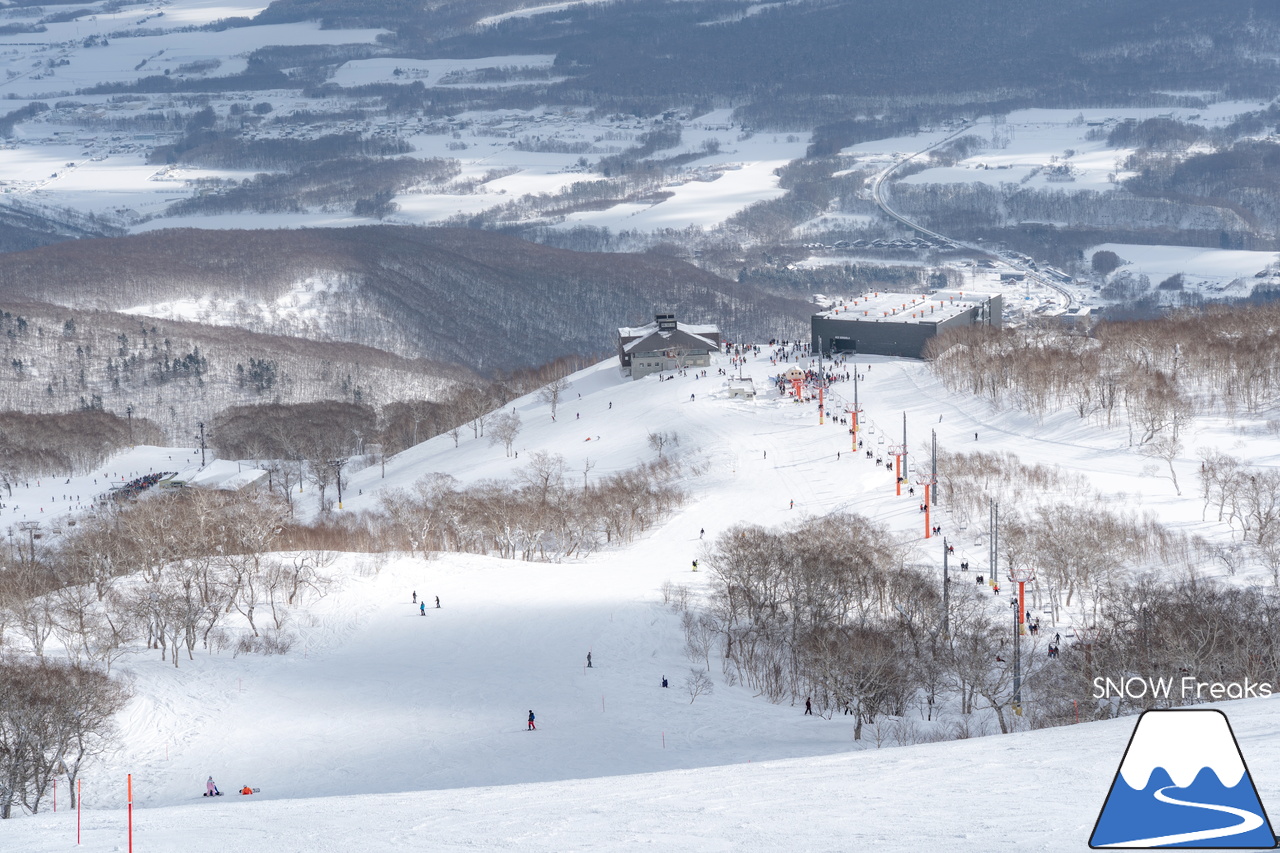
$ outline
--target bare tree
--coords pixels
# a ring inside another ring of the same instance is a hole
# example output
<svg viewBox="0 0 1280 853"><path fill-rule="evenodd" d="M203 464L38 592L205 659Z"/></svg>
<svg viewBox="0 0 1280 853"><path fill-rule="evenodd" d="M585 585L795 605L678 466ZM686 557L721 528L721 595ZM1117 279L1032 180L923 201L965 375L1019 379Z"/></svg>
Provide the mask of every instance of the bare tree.
<svg viewBox="0 0 1280 853"><path fill-rule="evenodd" d="M71 780L77 776L84 759L102 750L113 733L112 718L130 696L121 683L93 670L48 661L30 662L7 660L0 663L0 819L8 819L16 802L31 813L36 813L56 774L64 766Z"/></svg>
<svg viewBox="0 0 1280 853"><path fill-rule="evenodd" d="M510 458L512 451L512 447L521 430L521 420L519 414L514 412L505 412L494 416L489 431L490 446L501 443L505 447L506 455Z"/></svg>
<svg viewBox="0 0 1280 853"><path fill-rule="evenodd" d="M691 704L701 695L710 695L713 691L713 683L707 674L706 670L690 668L690 673L685 680L685 687L691 697Z"/></svg>
<svg viewBox="0 0 1280 853"><path fill-rule="evenodd" d="M571 386L566 377L559 377L544 385L538 395L539 401L549 404L553 420L556 414L561 397Z"/></svg>
<svg viewBox="0 0 1280 853"><path fill-rule="evenodd" d="M1183 448L1182 441L1175 435L1162 434L1143 447L1143 454L1163 460L1166 463L1171 481L1174 486L1177 495L1181 496L1180 488L1174 466L1174 462L1179 456Z"/></svg>
<svg viewBox="0 0 1280 853"><path fill-rule="evenodd" d="M649 446L657 452L661 458L664 453L664 449L669 445L673 446L679 444L679 437L677 433L673 431L656 431L648 434L647 439Z"/></svg>
<svg viewBox="0 0 1280 853"><path fill-rule="evenodd" d="M548 453L544 451L538 451L532 454L529 464L522 470L520 476L533 490L538 505L545 505L551 497L562 491L567 463L562 455Z"/></svg>

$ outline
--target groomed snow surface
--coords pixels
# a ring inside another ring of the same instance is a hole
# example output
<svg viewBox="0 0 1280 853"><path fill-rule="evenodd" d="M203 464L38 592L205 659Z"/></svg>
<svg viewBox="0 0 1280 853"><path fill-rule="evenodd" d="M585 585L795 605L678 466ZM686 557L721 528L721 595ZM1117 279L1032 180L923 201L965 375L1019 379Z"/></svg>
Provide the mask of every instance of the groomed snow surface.
<svg viewBox="0 0 1280 853"><path fill-rule="evenodd" d="M134 774L134 850L193 853L462 850L866 851L1082 851L1137 718L915 746L854 742L852 717L803 717L801 707L771 704L747 688L727 686L713 659L714 693L690 701L679 616L662 604L660 588L669 579L703 592L709 573L689 571L705 543L738 521L780 526L845 509L871 516L921 543L920 560L940 558L941 540L923 541L917 496L894 496L893 474L851 451L844 427L818 424L814 407L781 400L766 381L778 368L763 357L746 366L763 393L754 403L731 399L714 363L707 378L625 380L611 361L575 374L553 422L548 407L531 396L513 402L524 423L514 459L483 439L438 437L377 466L352 473L342 512L374 507L380 487L406 487L429 472L448 472L463 481L514 476L539 449L564 455L570 478L595 478L655 457L645 437L654 430L679 433L678 454L690 471L688 504L637 542L569 564L538 564L464 555L417 558L342 554L326 571L339 580L328 595L292 616L295 649L285 657L200 653L177 669L144 649L116 664L135 679L136 697L121 716L120 749L85 770L83 845L60 788L59 811L0 822L0 851L126 851L125 779ZM1181 499L1127 447L1124 430L1104 431L1063 414L1039 422L942 389L922 363L874 357L858 361L869 446L897 442L905 410L912 448L924 448L933 429L943 450L1014 450L1024 461L1058 464L1085 475L1117 506L1155 510L1166 524L1215 536L1225 532L1201 523L1196 498ZM1280 802L1280 747L1268 699L1223 703L1264 804ZM1181 474L1191 483L1199 447L1219 446L1263 464L1274 461L1274 443L1260 427L1204 421L1189 433ZM112 476L199 467L190 449L137 448L103 466ZM985 553L944 512L934 517L958 548L952 566ZM852 383L840 383L826 400L834 413L852 398ZM211 801L200 796L211 773L226 795ZM250 798L234 794L244 784L262 789ZM309 485L299 508L315 512ZM530 708L537 714L538 731L524 727ZM410 600L413 592L427 602L425 617Z"/></svg>

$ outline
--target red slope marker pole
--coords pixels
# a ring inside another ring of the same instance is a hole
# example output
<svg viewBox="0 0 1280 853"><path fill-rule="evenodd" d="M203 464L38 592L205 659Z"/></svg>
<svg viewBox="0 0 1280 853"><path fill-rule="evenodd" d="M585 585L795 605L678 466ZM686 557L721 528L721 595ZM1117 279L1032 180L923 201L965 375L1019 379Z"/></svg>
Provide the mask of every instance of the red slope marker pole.
<svg viewBox="0 0 1280 853"><path fill-rule="evenodd" d="M128 837L128 849L129 853L133 853L132 834L133 823L132 820L133 802L132 791L132 776L128 773L127 780Z"/></svg>

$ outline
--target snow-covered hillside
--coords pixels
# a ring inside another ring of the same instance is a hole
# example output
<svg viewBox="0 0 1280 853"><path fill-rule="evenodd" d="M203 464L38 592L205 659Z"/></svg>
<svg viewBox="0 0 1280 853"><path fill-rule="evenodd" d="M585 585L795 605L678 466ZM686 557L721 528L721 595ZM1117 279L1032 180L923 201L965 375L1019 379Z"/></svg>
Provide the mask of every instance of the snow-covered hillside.
<svg viewBox="0 0 1280 853"><path fill-rule="evenodd" d="M122 716L121 749L85 771L84 851L125 850L125 774L133 773L137 850L206 851L610 850L641 846L659 850L871 850L899 851L1083 850L1132 730L1132 719L912 746L895 745L949 726L907 719L855 743L851 717L811 717L723 683L713 660L714 693L690 699L679 616L661 602L664 581L687 585L696 599L709 577L689 570L710 540L738 521L780 526L843 509L861 513L918 542L921 564L940 564L942 539L924 540L917 495L895 495L893 473L852 449L845 426L819 423L815 406L780 398L767 379L779 370L766 350L743 368L762 393L754 402L730 398L719 359L703 378L624 380L613 360L573 375L553 421L548 405L530 395L512 404L525 425L510 456L483 438L438 436L379 465L352 472L341 513L374 508L382 488L405 488L434 471L466 481L514 477L538 450L564 455L569 477L595 478L653 459L650 433L677 433L680 442L665 449L686 465L689 502L637 543L567 564L522 563L464 554L419 558L343 554L326 571L339 580L330 593L288 625L299 640L286 656L203 654L177 668L142 650L116 664L134 674L137 696ZM1171 483L1129 447L1124 429L1103 430L1064 414L1039 422L945 390L920 362L866 356L839 369L859 372L866 447L880 454L901 440L904 411L913 468L923 475L931 431L945 451L1005 450L1082 475L1108 504L1154 510L1167 525L1225 539L1226 528L1202 522L1197 498L1176 498ZM1272 733L1270 699L1224 703L1264 804L1280 802L1280 738ZM1193 483L1197 449L1223 446L1262 463L1275 462L1276 445L1260 424L1204 422L1189 434L1180 467ZM75 816L64 811L0 823L0 848L41 853L75 847ZM139 448L105 466L112 478L136 471L188 469L198 457L189 450ZM933 518L956 547L955 561L985 562L986 547L943 508ZM826 402L837 417L853 399L853 382L839 382ZM210 773L228 795L212 802L199 798ZM232 795L243 784L263 789L251 798ZM90 491L92 477L57 486ZM317 513L309 485L299 507ZM537 713L538 731L525 731L529 709Z"/></svg>

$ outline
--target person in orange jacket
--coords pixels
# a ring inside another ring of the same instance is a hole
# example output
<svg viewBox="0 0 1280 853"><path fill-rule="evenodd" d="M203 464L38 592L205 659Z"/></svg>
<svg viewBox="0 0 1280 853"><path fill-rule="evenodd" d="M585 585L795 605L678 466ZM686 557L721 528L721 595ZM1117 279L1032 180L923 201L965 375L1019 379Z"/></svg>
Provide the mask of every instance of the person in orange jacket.
<svg viewBox="0 0 1280 853"><path fill-rule="evenodd" d="M254 793L253 789L249 786L245 786L239 791L243 795L250 795Z"/></svg>

